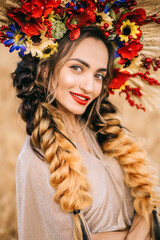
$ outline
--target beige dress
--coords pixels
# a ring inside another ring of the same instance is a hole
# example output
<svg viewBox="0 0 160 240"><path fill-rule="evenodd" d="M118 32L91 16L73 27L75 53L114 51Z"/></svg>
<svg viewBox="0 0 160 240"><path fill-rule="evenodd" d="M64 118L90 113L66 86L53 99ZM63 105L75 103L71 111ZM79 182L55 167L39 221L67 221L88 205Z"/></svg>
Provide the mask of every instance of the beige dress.
<svg viewBox="0 0 160 240"><path fill-rule="evenodd" d="M133 206L133 200L129 188L123 183L123 173L121 168L116 160L108 157L106 158L103 154L95 139L94 134L89 130L85 130L84 134L90 150L90 153L76 143L75 144L81 155L87 170L87 177L91 187L91 193L93 200L93 204L82 212L83 214L89 229L90 233L95 233L126 230L130 228L132 226L126 240L150 240L149 233L149 228L146 227L143 219L136 218L133 225L132 223L134 211ZM30 137L27 136L24 146L18 158L16 172L17 209L18 225L18 230L19 240L74 240L73 233L73 213L64 213L57 204L53 201L54 189L50 186L49 181L50 174L49 165L38 158L31 148L30 143ZM111 238L117 240L119 238Z"/></svg>

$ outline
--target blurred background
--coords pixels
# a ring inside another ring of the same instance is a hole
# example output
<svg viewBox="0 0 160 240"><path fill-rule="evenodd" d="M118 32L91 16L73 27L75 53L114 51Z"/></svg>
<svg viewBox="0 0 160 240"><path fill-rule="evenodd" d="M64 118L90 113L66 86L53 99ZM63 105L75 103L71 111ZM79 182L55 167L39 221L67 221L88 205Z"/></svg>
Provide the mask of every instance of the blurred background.
<svg viewBox="0 0 160 240"><path fill-rule="evenodd" d="M17 110L19 103L15 96L15 92L12 86L12 81L9 74L15 70L16 64L19 60L17 53L10 54L5 46L0 46L0 240L13 240L18 239L17 234L16 204L15 172L17 157L22 147L26 136L24 124L18 115ZM151 161L151 163L154 167L157 175L160 179L160 166L159 162L160 150L160 113L156 112L144 112L131 107L128 104L122 97L112 97L111 99L114 104L116 104L122 116L124 125L138 136L144 139L146 148L149 154Z"/></svg>

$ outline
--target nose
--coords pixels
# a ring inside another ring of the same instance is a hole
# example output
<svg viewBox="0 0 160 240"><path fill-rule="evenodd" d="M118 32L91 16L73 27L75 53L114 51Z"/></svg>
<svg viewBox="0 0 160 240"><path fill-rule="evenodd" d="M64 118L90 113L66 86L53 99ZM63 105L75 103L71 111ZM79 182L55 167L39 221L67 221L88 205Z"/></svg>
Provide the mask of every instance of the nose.
<svg viewBox="0 0 160 240"><path fill-rule="evenodd" d="M90 73L88 74L87 74L82 78L84 79L81 79L79 86L81 90L85 92L86 93L92 93L92 92L94 88L94 78L92 74Z"/></svg>

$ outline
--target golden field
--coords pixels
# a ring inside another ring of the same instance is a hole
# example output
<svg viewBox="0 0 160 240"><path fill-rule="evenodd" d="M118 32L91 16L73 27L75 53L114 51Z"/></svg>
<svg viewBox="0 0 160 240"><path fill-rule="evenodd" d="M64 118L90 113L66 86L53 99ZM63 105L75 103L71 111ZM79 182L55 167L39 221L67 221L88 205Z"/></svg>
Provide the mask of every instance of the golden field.
<svg viewBox="0 0 160 240"><path fill-rule="evenodd" d="M18 101L15 97L15 92L12 86L12 81L10 77L10 73L13 72L16 66L16 62L18 61L17 53L9 54L8 49L2 46L0 48L0 240L13 240L17 239L16 205L15 173L16 161L19 152L24 142L25 136L25 127L23 123L20 119L17 113ZM132 131L137 135L145 139L146 143L146 147L148 151L149 155L152 160L152 165L155 167L157 175L160 176L160 166L159 162L160 150L160 113L154 112L144 112L140 110L137 110L131 107L121 98L115 97L113 101L117 104L124 119L124 124Z"/></svg>

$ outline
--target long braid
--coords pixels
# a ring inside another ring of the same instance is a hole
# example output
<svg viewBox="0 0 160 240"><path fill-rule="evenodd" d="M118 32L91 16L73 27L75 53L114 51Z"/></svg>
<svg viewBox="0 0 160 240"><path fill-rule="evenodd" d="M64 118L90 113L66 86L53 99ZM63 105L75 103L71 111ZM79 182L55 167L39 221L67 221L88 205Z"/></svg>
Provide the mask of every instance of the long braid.
<svg viewBox="0 0 160 240"><path fill-rule="evenodd" d="M12 73L13 84L17 91L17 97L23 99L19 109L22 118L26 123L26 130L29 135L31 135L31 142L34 150L37 148L42 150L46 161L50 164L50 184L55 190L54 200L56 201L65 212L73 212L74 226L73 232L75 240L80 240L89 239L89 234L82 214L80 210L84 209L93 202L89 193L89 185L86 176L85 177L86 170L82 162L81 156L76 148L67 137L66 129L61 116L57 109L50 104L45 103L46 97L47 89L43 83L43 75L45 71L39 73L39 60L28 55L24 57L13 74Z"/></svg>
<svg viewBox="0 0 160 240"><path fill-rule="evenodd" d="M126 129L122 127L119 120L115 118L116 111L112 105L108 101L104 100L101 106L101 114L104 120L103 122L97 117L91 125L91 128L98 132L97 134L97 138L101 146L104 153L108 155L117 159L123 170L125 175L124 180L127 186L131 188L131 192L134 199L134 207L137 213L143 216L147 219L149 214L152 212L158 201L159 197L156 190L157 182L152 169L148 163L146 153L143 149L141 145Z"/></svg>
<svg viewBox="0 0 160 240"><path fill-rule="evenodd" d="M37 109L34 120L34 129L31 136L31 140L34 146L40 148L44 153L45 160L50 164L50 182L51 186L55 189L54 201L59 204L62 209L66 212L73 212L78 209L81 210L89 206L93 202L89 193L89 185L86 176L86 170L83 164L81 157L79 153L73 144L68 140L64 125L62 121L56 113L56 109L52 106L48 104L40 104ZM85 233L87 230L83 218L80 212L74 215L74 219L75 225L74 230L75 239L83 239L83 231L85 227ZM83 223L83 229L80 227L82 227L81 223Z"/></svg>

